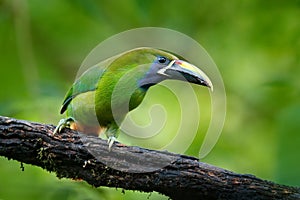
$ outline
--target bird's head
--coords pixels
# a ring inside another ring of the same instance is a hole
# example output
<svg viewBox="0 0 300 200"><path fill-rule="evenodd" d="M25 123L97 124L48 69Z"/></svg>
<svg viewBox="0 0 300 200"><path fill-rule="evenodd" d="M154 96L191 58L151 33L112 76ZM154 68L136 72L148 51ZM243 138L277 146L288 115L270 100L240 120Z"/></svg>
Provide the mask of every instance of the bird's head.
<svg viewBox="0 0 300 200"><path fill-rule="evenodd" d="M213 91L213 86L211 81L205 73L197 67L190 63L179 58L171 53L160 50L149 48L142 48L135 51L143 51L143 55L147 57L151 62L150 68L146 73L143 78L139 80L139 87L146 89L150 88L149 87L159 83L164 80L172 79L175 80L179 80L209 87Z"/></svg>

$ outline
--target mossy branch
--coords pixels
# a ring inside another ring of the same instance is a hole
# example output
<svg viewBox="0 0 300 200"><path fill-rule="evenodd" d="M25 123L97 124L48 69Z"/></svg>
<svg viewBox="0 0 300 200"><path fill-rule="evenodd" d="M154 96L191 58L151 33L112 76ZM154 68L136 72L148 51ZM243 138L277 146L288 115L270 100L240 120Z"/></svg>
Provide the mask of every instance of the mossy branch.
<svg viewBox="0 0 300 200"><path fill-rule="evenodd" d="M59 178L65 178L82 179L96 187L103 186L148 192L156 191L173 199L291 199L300 199L300 188L286 186L259 179L252 175L239 174L216 167L200 162L195 158L183 155L175 154L164 151L147 150L142 148L125 146L118 143L114 144L111 152L108 151L108 147L105 140L100 139L96 137L83 135L67 129L63 133L53 136L52 133L55 127L52 125L48 125L4 117L0 117L0 155L12 159L25 163L39 166L51 172L55 172Z"/></svg>

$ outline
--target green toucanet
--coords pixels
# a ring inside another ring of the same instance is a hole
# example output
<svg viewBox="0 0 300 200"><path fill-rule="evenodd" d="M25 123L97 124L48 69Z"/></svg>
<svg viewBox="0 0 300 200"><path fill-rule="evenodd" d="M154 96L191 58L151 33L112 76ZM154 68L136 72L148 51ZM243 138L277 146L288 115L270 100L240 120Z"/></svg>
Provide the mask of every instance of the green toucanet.
<svg viewBox="0 0 300 200"><path fill-rule="evenodd" d="M97 135L104 132L108 138L109 150L116 139L120 123L125 117L127 113L137 107L142 101L147 91L150 87L168 79L180 80L200 85L206 86L212 89L212 84L209 78L197 67L185 61L180 59L174 55L165 51L146 47L142 47L127 51L98 64L90 68L81 75L75 82L67 93L64 100L60 113L63 114L66 110L67 118L60 121L53 134L59 132L66 126L84 133Z"/></svg>

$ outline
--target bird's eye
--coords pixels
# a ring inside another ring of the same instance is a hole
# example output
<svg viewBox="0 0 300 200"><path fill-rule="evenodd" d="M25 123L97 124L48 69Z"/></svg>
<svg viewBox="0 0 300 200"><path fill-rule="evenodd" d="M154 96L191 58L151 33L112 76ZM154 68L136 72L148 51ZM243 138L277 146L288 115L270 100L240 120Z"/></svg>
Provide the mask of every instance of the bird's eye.
<svg viewBox="0 0 300 200"><path fill-rule="evenodd" d="M162 56L161 56L159 57L158 58L158 62L162 64L166 63L167 60L168 59Z"/></svg>

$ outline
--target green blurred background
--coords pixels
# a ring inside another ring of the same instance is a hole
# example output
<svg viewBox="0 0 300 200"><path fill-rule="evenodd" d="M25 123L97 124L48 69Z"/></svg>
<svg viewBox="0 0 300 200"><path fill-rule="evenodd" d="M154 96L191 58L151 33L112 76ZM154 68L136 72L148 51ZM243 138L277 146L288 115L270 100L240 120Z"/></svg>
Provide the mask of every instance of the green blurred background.
<svg viewBox="0 0 300 200"><path fill-rule="evenodd" d="M139 0L115 1L79 0L54 0L50 1L28 0L0 0L0 111L0 115L47 123L56 124L60 117L58 111L65 93L74 80L78 68L85 57L98 43L119 32L138 27L155 26L173 29L188 35L198 41L210 54L219 68L225 83L227 98L227 116L223 132L215 148L203 161L240 173L251 173L261 178L289 185L300 186L300 135L300 7L300 1L264 1L254 0L232 1L186 1L174 0L169 2L156 0L148 1ZM37 167L24 165L25 171L20 170L20 163L0 157L0 200L26 199L146 199L150 194L126 191L124 195L121 189L93 188L83 182L57 179L53 173L49 173ZM168 199L153 192L149 199ZM193 154L192 149L188 154Z"/></svg>

